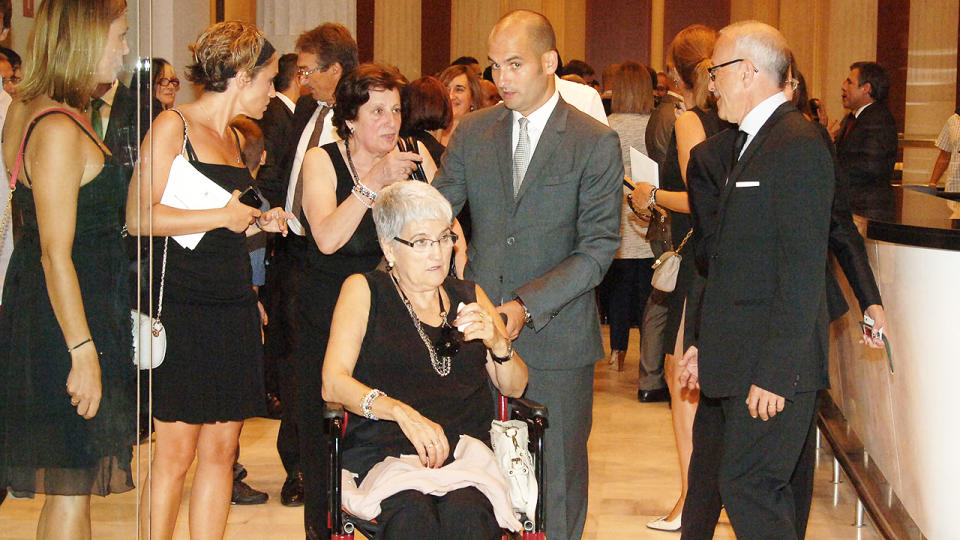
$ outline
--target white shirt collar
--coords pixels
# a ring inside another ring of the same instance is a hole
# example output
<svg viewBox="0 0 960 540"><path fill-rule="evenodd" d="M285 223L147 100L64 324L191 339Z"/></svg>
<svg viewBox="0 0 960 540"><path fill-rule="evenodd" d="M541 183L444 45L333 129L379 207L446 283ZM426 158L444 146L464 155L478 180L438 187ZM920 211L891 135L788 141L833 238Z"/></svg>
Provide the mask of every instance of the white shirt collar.
<svg viewBox="0 0 960 540"><path fill-rule="evenodd" d="M739 129L747 133L747 138L741 151L740 156L742 155L759 131L779 106L788 101L782 92L777 92L754 107L744 118L740 124Z"/></svg>
<svg viewBox="0 0 960 540"><path fill-rule="evenodd" d="M277 92L276 97L281 100L292 114L295 110L296 104L288 97L284 93Z"/></svg>
<svg viewBox="0 0 960 540"><path fill-rule="evenodd" d="M854 112L854 115L857 119L863 111L864 110L869 106L875 102L872 101L860 107Z"/></svg>
<svg viewBox="0 0 960 540"><path fill-rule="evenodd" d="M108 106L112 107L115 97L119 83L119 81L115 79L111 87L99 98Z"/></svg>
<svg viewBox="0 0 960 540"><path fill-rule="evenodd" d="M672 96L682 102L683 100L683 96L678 93L671 90L667 91L667 95Z"/></svg>
<svg viewBox="0 0 960 540"><path fill-rule="evenodd" d="M554 109L559 100L559 92L555 89L553 95L541 106L530 114L526 116L529 122L528 126L533 127L539 132L542 132ZM517 111L513 111L513 119L515 125L518 119L523 115Z"/></svg>

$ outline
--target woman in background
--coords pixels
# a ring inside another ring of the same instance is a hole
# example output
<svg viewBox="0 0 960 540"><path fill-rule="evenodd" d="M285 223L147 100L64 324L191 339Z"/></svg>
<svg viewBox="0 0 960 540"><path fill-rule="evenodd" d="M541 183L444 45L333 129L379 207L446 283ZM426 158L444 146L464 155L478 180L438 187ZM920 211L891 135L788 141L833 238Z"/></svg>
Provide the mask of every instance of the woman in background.
<svg viewBox="0 0 960 540"><path fill-rule="evenodd" d="M162 58L153 58L151 61L151 72L153 75L153 96L158 100L161 105L161 110L168 110L174 106L176 95L180 88L180 81L176 76L175 70L171 64Z"/></svg>
<svg viewBox="0 0 960 540"><path fill-rule="evenodd" d="M2 152L13 182L18 183L13 202L23 213L22 235L14 249L4 287L0 326L0 490L22 496L45 493L36 538L91 538L90 494L103 496L133 489L131 462L136 425L135 388L130 319L126 295L126 257L121 239L121 217L126 179L123 170L89 125L91 98L97 86L114 82L127 50L126 3L122 0L44 0L38 7L28 45L27 72L5 121Z"/></svg>
<svg viewBox="0 0 960 540"><path fill-rule="evenodd" d="M401 101L402 121L400 131L400 137L413 137L425 146L429 152L435 164L439 164L445 148L430 132L440 132L448 128L453 120L452 108L444 85L434 77L427 76L416 80L405 86L401 92Z"/></svg>
<svg viewBox="0 0 960 540"><path fill-rule="evenodd" d="M645 237L649 220L644 221L629 208L626 197L630 190L624 187L624 198L622 203L621 236L621 245L604 280L610 329L611 354L609 363L621 372L629 341L629 333L632 321L641 322L644 308L651 290L652 266L654 259L653 253ZM635 148L646 155L645 132L653 107L652 81L648 69L640 64L628 61L618 65L618 70L613 80L612 113L608 118L610 125L619 135L625 174L634 181L645 179L634 178L631 171L630 148Z"/></svg>
<svg viewBox="0 0 960 540"><path fill-rule="evenodd" d="M484 94L477 75L473 69L468 66L460 65L452 65L442 71L439 76L439 80L447 89L453 113L453 120L449 126L440 132L439 140L444 146L448 145L450 138L463 117L470 112L483 108Z"/></svg>

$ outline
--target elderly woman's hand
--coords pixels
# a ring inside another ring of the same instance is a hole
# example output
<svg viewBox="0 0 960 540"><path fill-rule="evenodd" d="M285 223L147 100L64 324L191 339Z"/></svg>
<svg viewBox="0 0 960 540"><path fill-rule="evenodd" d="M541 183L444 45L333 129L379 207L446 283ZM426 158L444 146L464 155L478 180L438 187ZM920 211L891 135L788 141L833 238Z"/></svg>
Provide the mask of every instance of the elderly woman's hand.
<svg viewBox="0 0 960 540"><path fill-rule="evenodd" d="M498 314L492 314L485 310L477 303L472 303L463 307L458 313L457 318L453 321L453 325L462 330L465 341L480 339L486 347L499 356L505 356L509 351L510 342L502 325L497 325Z"/></svg>
<svg viewBox="0 0 960 540"><path fill-rule="evenodd" d="M449 444L446 436L441 426L425 417L409 406L398 401L396 408L393 412L394 417L404 434L414 446L418 454L420 462L426 467L433 468L440 468L446 460L450 452Z"/></svg>
<svg viewBox="0 0 960 540"><path fill-rule="evenodd" d="M416 164L424 159L419 154L411 152L402 152L395 150L388 153L373 166L365 179L365 184L375 191L377 191L395 182L408 179L412 171L416 169Z"/></svg>
<svg viewBox="0 0 960 540"><path fill-rule="evenodd" d="M276 207L262 213L255 223L265 232L281 233L285 237L287 234L287 220L296 217L292 214L287 212L281 207Z"/></svg>

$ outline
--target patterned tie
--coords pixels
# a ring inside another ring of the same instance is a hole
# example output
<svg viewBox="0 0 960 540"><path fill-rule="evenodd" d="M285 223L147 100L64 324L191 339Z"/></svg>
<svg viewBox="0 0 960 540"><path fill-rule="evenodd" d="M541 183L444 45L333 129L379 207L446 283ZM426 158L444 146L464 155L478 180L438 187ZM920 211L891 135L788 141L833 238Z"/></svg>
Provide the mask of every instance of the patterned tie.
<svg viewBox="0 0 960 540"><path fill-rule="evenodd" d="M305 151L318 146L320 138L322 134L325 119L331 108L325 104L321 109L319 115ZM295 187L294 198L292 204L291 213L299 220L302 207L303 185L303 169L302 162L297 183Z"/></svg>
<svg viewBox="0 0 960 540"><path fill-rule="evenodd" d="M94 130L98 137L102 140L104 136L102 117L100 113L101 108L107 103L99 98L93 98L91 105L91 122Z"/></svg>
<svg viewBox="0 0 960 540"><path fill-rule="evenodd" d="M517 143L513 158L513 187L515 198L518 193L526 172L530 158L530 141L528 133L528 124L529 120L525 117L520 117L518 121L519 123L519 134Z"/></svg>

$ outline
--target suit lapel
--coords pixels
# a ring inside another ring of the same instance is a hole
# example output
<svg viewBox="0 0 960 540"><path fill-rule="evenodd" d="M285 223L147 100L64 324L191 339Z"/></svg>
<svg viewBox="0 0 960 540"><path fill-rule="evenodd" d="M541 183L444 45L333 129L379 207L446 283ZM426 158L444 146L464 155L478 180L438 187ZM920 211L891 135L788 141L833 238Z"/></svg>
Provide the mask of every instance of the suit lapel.
<svg viewBox="0 0 960 540"><path fill-rule="evenodd" d="M502 115L491 127L486 135L497 156L499 168L499 180L505 203L505 208L509 208L513 201L512 160L513 153L512 144L512 111L504 107Z"/></svg>
<svg viewBox="0 0 960 540"><path fill-rule="evenodd" d="M751 160L760 150L773 128L782 118L786 113L797 110L788 101L777 108L764 124L747 147L743 154L729 173L726 184L721 194L719 205L719 212L717 223L722 225L724 215L727 201L734 188L737 180Z"/></svg>
<svg viewBox="0 0 960 540"><path fill-rule="evenodd" d="M553 161L551 159L561 141L561 137L564 131L569 107L561 98L558 102L545 125L525 173L524 179L516 196L516 202L518 203L532 184L538 181L543 176L544 168ZM512 182L512 163L511 165L511 184Z"/></svg>

